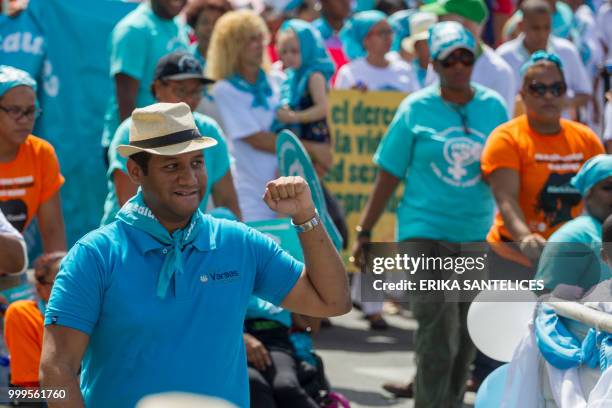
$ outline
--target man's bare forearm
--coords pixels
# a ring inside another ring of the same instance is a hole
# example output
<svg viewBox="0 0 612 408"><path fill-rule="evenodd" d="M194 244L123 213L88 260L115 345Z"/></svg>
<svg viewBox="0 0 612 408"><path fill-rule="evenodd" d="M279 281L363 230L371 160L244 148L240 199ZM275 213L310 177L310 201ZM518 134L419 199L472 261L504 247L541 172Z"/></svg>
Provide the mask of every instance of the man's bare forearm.
<svg viewBox="0 0 612 408"><path fill-rule="evenodd" d="M79 376L72 372L67 368L59 364L47 363L41 363L40 375L41 389L50 390L61 390L65 391L65 398L59 399L48 399L48 408L83 408L85 407L79 385Z"/></svg>
<svg viewBox="0 0 612 408"><path fill-rule="evenodd" d="M343 314L348 312L351 308L348 282L346 272L340 255L334 246L330 238L322 224L309 231L298 234L302 246L307 274L309 280L322 301L331 312L333 314ZM297 217L293 219L296 224L308 221Z"/></svg>
<svg viewBox="0 0 612 408"><path fill-rule="evenodd" d="M0 275L8 273L18 273L24 269L26 260L24 248L21 240L17 236L8 234L0 234Z"/></svg>

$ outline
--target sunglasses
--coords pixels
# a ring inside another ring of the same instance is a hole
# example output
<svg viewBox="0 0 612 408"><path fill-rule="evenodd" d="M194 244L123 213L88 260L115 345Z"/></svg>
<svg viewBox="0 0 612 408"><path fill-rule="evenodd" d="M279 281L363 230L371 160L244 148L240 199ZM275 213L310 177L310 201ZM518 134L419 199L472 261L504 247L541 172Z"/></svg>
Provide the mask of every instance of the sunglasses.
<svg viewBox="0 0 612 408"><path fill-rule="evenodd" d="M545 96L549 91L553 97L559 97L565 94L567 89L565 82L559 81L548 85L538 82L533 82L527 85L528 91L533 95L541 98Z"/></svg>
<svg viewBox="0 0 612 408"><path fill-rule="evenodd" d="M468 51L464 51L459 53L453 53L444 59L439 61L443 68L450 68L454 66L458 63L462 63L465 66L470 67L474 65L475 61L475 55Z"/></svg>

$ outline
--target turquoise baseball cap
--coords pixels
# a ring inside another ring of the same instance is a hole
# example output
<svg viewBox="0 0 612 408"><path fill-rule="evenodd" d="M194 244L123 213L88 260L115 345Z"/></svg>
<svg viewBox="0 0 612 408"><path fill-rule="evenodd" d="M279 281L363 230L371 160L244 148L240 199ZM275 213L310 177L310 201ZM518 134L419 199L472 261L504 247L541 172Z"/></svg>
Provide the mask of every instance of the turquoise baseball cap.
<svg viewBox="0 0 612 408"><path fill-rule="evenodd" d="M27 86L32 88L36 93L36 82L27 72L8 65L0 65L0 98L7 92L11 89L18 86Z"/></svg>
<svg viewBox="0 0 612 408"><path fill-rule="evenodd" d="M600 154L593 157L584 163L580 170L571 180L571 185L577 189L584 198L591 189L594 186L599 182L609 177L612 177L612 155L604 154Z"/></svg>
<svg viewBox="0 0 612 408"><path fill-rule="evenodd" d="M460 24L453 21L435 23L429 30L429 47L432 60L441 60L445 58L457 49L465 49L475 54L476 50L476 43L473 35Z"/></svg>

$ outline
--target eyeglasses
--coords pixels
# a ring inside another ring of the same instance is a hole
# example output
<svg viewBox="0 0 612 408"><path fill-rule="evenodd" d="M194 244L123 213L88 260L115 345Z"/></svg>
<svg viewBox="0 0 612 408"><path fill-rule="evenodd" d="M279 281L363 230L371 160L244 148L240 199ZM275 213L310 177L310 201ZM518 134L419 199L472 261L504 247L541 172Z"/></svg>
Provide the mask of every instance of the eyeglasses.
<svg viewBox="0 0 612 408"><path fill-rule="evenodd" d="M203 85L192 89L187 89L180 86L174 86L170 85L170 83L166 81L162 81L163 84L170 87L175 96L180 99L191 97L194 98L200 97L203 95L205 87Z"/></svg>
<svg viewBox="0 0 612 408"><path fill-rule="evenodd" d="M450 68L454 66L460 62L465 66L469 67L473 66L475 62L475 58L474 54L468 51L464 51L459 53L453 53L444 59L440 61L441 66L446 69Z"/></svg>
<svg viewBox="0 0 612 408"><path fill-rule="evenodd" d="M6 107L0 106L0 110L4 111L9 117L15 121L18 121L24 117L25 117L29 120L34 120L39 117L42 113L41 109L37 107L32 107L25 109L15 106Z"/></svg>
<svg viewBox="0 0 612 408"><path fill-rule="evenodd" d="M533 82L527 85L527 88L532 95L542 98L549 92L551 93L553 97L559 97L565 94L567 90L567 86L564 81L559 81L548 85L538 82Z"/></svg>

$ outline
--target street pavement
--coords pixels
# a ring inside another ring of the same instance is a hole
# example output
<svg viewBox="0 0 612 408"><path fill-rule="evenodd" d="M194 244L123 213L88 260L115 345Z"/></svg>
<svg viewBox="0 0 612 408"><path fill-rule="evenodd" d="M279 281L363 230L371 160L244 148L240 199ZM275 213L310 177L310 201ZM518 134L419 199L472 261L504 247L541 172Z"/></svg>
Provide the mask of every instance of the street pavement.
<svg viewBox="0 0 612 408"><path fill-rule="evenodd" d="M408 311L403 311L401 316L390 316L386 318L391 327L385 331L370 331L368 323L357 310L353 310L349 314L332 319L332 327L323 329L315 337L315 348L323 359L327 376L334 390L343 394L350 400L352 408L376 407L413 408L413 401L408 399L397 399L382 389L382 384L388 381L409 381L414 375L416 368L414 363L413 340L417 324ZM473 407L475 394L467 392L464 408Z"/></svg>

